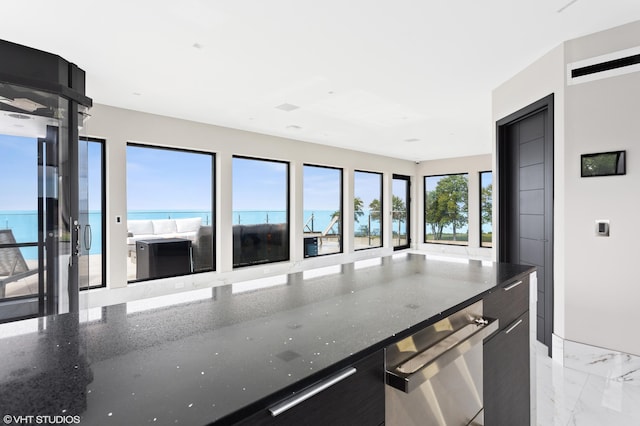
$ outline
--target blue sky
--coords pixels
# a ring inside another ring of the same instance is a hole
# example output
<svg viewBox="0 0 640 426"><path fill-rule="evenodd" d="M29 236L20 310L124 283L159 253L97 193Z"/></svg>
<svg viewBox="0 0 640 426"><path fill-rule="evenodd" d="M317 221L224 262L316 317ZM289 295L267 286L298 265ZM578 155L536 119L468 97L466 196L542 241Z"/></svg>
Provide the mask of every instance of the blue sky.
<svg viewBox="0 0 640 426"><path fill-rule="evenodd" d="M33 138L4 135L0 135L0 182L2 182L2 191L0 191L0 210L6 210L33 211L37 210L38 188L37 139ZM100 210L100 171L101 154L98 144L90 142L88 153L89 171L88 182L90 195L89 200L89 210Z"/></svg>
<svg viewBox="0 0 640 426"><path fill-rule="evenodd" d="M287 163L241 158L233 158L232 167L232 205L233 211L253 210L264 211L287 211L287 174L288 167Z"/></svg>
<svg viewBox="0 0 640 426"><path fill-rule="evenodd" d="M356 171L354 175L354 196L363 200L363 209L368 210L370 202L376 199L381 200L382 180L382 175L377 173Z"/></svg>
<svg viewBox="0 0 640 426"><path fill-rule="evenodd" d="M129 211L144 210L193 210L210 211L212 203L212 156L207 154L134 146L127 146L127 206Z"/></svg>
<svg viewBox="0 0 640 426"><path fill-rule="evenodd" d="M127 146L127 201L129 210L190 210L209 211L212 203L212 157L208 154L135 146ZM234 158L232 175L233 181L233 210L257 210L284 211L287 207L287 163L240 158ZM37 144L35 139L20 137L0 135L0 180L3 184L3 189L0 193L0 210L37 210ZM342 170L322 167L305 166L303 177L304 210L339 210L341 195L340 186ZM374 198L380 199L381 174L355 171L354 194L363 200L365 209ZM100 152L97 144L89 143L89 210L98 210L100 206Z"/></svg>
<svg viewBox="0 0 640 426"><path fill-rule="evenodd" d="M484 187L488 186L488 185L492 184L492 173L490 172L488 173L482 173L480 174L481 178L481 186Z"/></svg>
<svg viewBox="0 0 640 426"><path fill-rule="evenodd" d="M398 179L393 179L392 182L392 194L397 197L398 197L404 201L406 206L407 185L407 181Z"/></svg>
<svg viewBox="0 0 640 426"><path fill-rule="evenodd" d="M23 137L0 135L0 180L2 187L0 194L0 210L37 210L37 200L38 194L37 181L38 177L37 154L37 146L36 139Z"/></svg>
<svg viewBox="0 0 640 426"><path fill-rule="evenodd" d="M340 169L312 166L304 166L303 180L304 211L318 211L323 210L336 211L340 209L341 201L341 176L342 172Z"/></svg>

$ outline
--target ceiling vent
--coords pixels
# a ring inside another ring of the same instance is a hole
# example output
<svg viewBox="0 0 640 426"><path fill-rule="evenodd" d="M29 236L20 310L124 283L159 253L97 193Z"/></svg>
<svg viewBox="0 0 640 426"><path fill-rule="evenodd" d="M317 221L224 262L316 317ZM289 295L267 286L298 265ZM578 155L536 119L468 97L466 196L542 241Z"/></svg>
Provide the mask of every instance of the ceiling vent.
<svg viewBox="0 0 640 426"><path fill-rule="evenodd" d="M567 84L570 85L583 83L630 73L640 71L640 46L633 48L624 50L592 58L571 63L567 65Z"/></svg>

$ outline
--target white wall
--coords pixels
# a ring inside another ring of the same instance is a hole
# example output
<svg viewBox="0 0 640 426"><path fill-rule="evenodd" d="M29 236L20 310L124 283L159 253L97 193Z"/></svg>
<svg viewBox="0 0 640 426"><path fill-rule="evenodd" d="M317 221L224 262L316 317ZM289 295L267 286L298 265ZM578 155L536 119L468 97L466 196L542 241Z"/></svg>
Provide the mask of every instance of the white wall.
<svg viewBox="0 0 640 426"><path fill-rule="evenodd" d="M424 161L419 164L417 170L417 185L419 189L418 210L418 220L413 221L417 226L417 245L420 250L431 253L462 256L470 258L492 260L492 249L480 247L480 183L479 172L495 170L492 166L492 158L490 154L482 155L452 158L437 160ZM426 243L424 241L424 176L451 174L459 173L468 173L468 184L469 192L468 205L469 239L467 246Z"/></svg>
<svg viewBox="0 0 640 426"><path fill-rule="evenodd" d="M392 173L414 176L417 169L414 162L319 145L143 113L102 105L96 105L90 110L91 116L81 134L106 140L107 242L107 288L88 291L81 294L83 306L92 307L238 281L298 271L393 253L390 226ZM126 266L127 249L126 242L127 233L126 220L127 212L126 191L126 142L133 142L158 146L190 149L216 153L216 205L218 219L216 223L217 271L181 277L150 281L127 285ZM291 224L291 261L232 270L232 224L231 165L233 154L290 161ZM384 247L353 252L353 223L348 221L344 225L344 254L303 259L302 168L304 163L342 167L344 179L344 218L353 218L353 202L347 202L353 195L353 173L356 169L383 173L385 221L383 228ZM413 182L412 200L418 200L415 182ZM417 217L417 203L413 203L412 217ZM116 224L116 215L126 219L120 224ZM416 241L416 229L414 225L412 240Z"/></svg>
<svg viewBox="0 0 640 426"><path fill-rule="evenodd" d="M637 326L640 321L640 279L637 274L639 230L640 190L640 164L636 161L640 154L640 71L628 74L566 87L565 137L566 147L565 213L568 218L565 229L567 248L565 257L566 279L566 310L565 333L567 339L624 352L640 355L640 341ZM640 21L611 30L567 42L565 46L565 59L569 63L640 45ZM611 151L627 150L627 174L623 176L588 178L580 178L580 154ZM595 237L595 222L599 219L609 219L611 223L611 237Z"/></svg>
<svg viewBox="0 0 640 426"><path fill-rule="evenodd" d="M640 207L640 199L634 192L640 185L640 173L634 170L640 126L637 116L640 109L640 72L571 86L565 83L566 65L572 62L640 45L640 21L626 25L567 42L550 52L494 91L493 96L493 118L494 122L551 93L555 93L554 136L555 149L554 214L554 333L566 339L634 354L640 354L640 342L635 325L640 321L640 311L637 307L640 296L640 280L636 278L634 263L638 250L637 211ZM627 175L618 177L580 178L580 154L627 149ZM594 228L596 219L611 219L611 238L596 238Z"/></svg>

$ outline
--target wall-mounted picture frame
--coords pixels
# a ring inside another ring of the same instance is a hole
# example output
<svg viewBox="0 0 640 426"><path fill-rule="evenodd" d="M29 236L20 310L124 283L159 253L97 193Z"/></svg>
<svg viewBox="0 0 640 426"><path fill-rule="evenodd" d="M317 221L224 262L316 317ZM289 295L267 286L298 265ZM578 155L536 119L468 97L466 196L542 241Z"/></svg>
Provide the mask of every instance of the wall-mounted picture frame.
<svg viewBox="0 0 640 426"><path fill-rule="evenodd" d="M584 154L581 155L581 177L598 177L603 176L626 175L626 151L613 151L611 152Z"/></svg>

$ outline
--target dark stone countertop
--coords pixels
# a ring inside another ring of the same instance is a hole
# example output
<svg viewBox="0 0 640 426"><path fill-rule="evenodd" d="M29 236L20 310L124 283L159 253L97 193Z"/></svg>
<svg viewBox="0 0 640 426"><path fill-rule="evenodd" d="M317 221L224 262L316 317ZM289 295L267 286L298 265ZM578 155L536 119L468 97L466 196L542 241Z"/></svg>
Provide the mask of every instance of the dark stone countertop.
<svg viewBox="0 0 640 426"><path fill-rule="evenodd" d="M80 416L82 425L161 424L205 424L217 421L225 422L275 401L449 313L456 308L476 300L492 288L531 273L533 267L462 260L452 261L433 260L421 255L408 254L378 259L379 265L366 266L377 261L370 260L266 279L274 286L246 291L251 282L193 291L171 296L171 305L153 304L166 298L116 305L73 314L66 314L0 325L0 415L26 416L47 415Z"/></svg>

